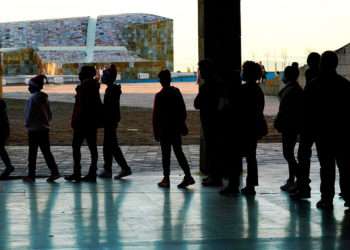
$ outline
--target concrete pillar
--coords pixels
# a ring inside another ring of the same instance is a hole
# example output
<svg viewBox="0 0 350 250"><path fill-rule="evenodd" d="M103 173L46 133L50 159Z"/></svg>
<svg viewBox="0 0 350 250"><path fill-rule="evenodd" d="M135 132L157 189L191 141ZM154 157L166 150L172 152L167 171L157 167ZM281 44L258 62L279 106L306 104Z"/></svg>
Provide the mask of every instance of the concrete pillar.
<svg viewBox="0 0 350 250"><path fill-rule="evenodd" d="M224 0L220 1L208 0L198 0L199 26L199 55L200 59L209 59L214 62L217 67L218 72L222 77L231 71L236 71L241 69L241 15L240 0ZM201 142L201 156L200 165L201 169L205 174L205 146L202 139Z"/></svg>

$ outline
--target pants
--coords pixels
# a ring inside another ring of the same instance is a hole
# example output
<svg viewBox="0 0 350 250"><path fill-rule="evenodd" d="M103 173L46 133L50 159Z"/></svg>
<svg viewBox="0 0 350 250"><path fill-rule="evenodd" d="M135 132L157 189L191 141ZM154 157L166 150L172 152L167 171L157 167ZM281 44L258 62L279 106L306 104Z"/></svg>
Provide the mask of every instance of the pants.
<svg viewBox="0 0 350 250"><path fill-rule="evenodd" d="M110 128L106 127L104 130L104 140L103 149L104 163L104 167L105 171L110 172L112 172L112 165L113 157L114 157L120 167L124 170L130 169L119 146L118 140L116 132L117 132L115 127Z"/></svg>
<svg viewBox="0 0 350 250"><path fill-rule="evenodd" d="M258 186L258 170L256 154L257 146L257 140L253 138L249 139L247 139L243 146L243 151L242 156L246 158L247 164L247 172L246 185L249 186Z"/></svg>
<svg viewBox="0 0 350 250"><path fill-rule="evenodd" d="M73 132L73 143L72 141L73 154L74 168L73 170L75 175L81 175L81 147L85 139L86 139L88 147L90 151L91 157L91 163L89 171L89 175L97 176L96 175L97 167L98 156L97 145L97 129L92 128L92 129L79 130L75 129Z"/></svg>
<svg viewBox="0 0 350 250"><path fill-rule="evenodd" d="M326 140L317 140L316 145L317 145L318 153L321 169L320 171L321 183L320 187L322 200L323 199L327 201L332 201L334 197L335 193L336 166L337 165L339 170L340 182L340 187L343 197L345 201L350 201L350 183L348 179L350 175L350 155L347 149L347 145L343 145L343 146L339 143Z"/></svg>
<svg viewBox="0 0 350 250"><path fill-rule="evenodd" d="M6 167L6 168L10 168L12 165L9 157L4 144L0 144L0 156L3 162Z"/></svg>
<svg viewBox="0 0 350 250"><path fill-rule="evenodd" d="M298 152L298 161L299 165L297 173L297 178L298 188L306 190L304 189L310 190L310 186L309 185L311 181L310 178L310 171L312 152L312 147L314 143L314 139L302 133L300 136L300 140Z"/></svg>
<svg viewBox="0 0 350 250"><path fill-rule="evenodd" d="M191 176L191 173L189 165L185 155L182 148L182 143L181 136L180 136L173 138L161 138L160 141L162 156L163 173L165 177L169 177L170 175L170 169L171 151L171 147L173 147L174 152L180 166L184 172L185 176L187 177Z"/></svg>
<svg viewBox="0 0 350 250"><path fill-rule="evenodd" d="M43 155L45 160L48 167L51 171L51 174L58 174L58 168L52 153L50 149L49 132L49 130L43 130L41 131L28 131L29 154L28 155L28 176L33 177L35 177L36 167L36 163L38 150L39 146Z"/></svg>
<svg viewBox="0 0 350 250"><path fill-rule="evenodd" d="M289 176L288 180L294 181L297 175L298 167L298 161L297 163L294 151L295 153L295 148L297 141L298 134L296 133L284 133L283 132L282 137L283 155L288 164Z"/></svg>
<svg viewBox="0 0 350 250"><path fill-rule="evenodd" d="M203 134L205 146L206 159L207 161L206 163L209 177L210 177L215 180L218 180L222 178L222 175L218 165L219 158L218 155L218 147L217 138L218 134L214 132L216 130L212 127L207 126L203 126Z"/></svg>

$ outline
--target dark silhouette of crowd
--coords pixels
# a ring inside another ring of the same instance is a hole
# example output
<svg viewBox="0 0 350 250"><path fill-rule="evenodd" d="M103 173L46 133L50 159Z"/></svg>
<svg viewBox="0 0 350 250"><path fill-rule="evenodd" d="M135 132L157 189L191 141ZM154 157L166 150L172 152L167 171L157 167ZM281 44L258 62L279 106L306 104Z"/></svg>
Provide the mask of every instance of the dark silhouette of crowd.
<svg viewBox="0 0 350 250"><path fill-rule="evenodd" d="M310 169L313 144L315 144L320 165L321 199L316 206L321 209L332 209L335 192L336 166L338 168L341 195L346 207L350 207L350 183L347 179L350 175L350 155L348 144L350 140L350 120L347 115L350 104L350 82L337 73L338 59L334 52L327 51L321 55L312 52L307 59L308 68L305 73L306 83L303 89L298 81L300 73L298 62L286 67L283 74L284 86L279 93L280 107L273 126L281 133L283 155L288 165L288 175L285 183L282 183L281 190L289 193L291 198L296 200L311 198L310 177ZM260 64L249 60L243 64L241 72L233 71L219 72L214 63L207 59L199 62L198 74L199 92L194 101L194 107L199 110L202 130L205 165L203 169L207 177L202 180L202 185L206 187L222 187L220 194L227 196L245 195L254 197L259 181L257 151L258 142L268 134L268 126L264 116L265 99L264 94L259 85L265 73ZM96 69L91 66L83 66L79 74L80 83L76 88L75 102L71 122L73 133L72 147L73 151L73 174L64 177L67 181L78 182L96 182L96 178L112 178L112 164L114 158L122 170L113 178L120 179L133 174L118 143L117 129L121 118L120 106L121 86L116 83L118 69L113 65L104 70L100 79L107 87L103 102L100 97L100 82L96 76ZM182 148L182 137L189 133L186 121L187 114L184 99L179 89L171 85L171 74L169 70L162 70L159 74L159 79L162 89L155 95L152 121L155 140L160 144L162 156L163 178L157 185L161 188L170 188L170 161L172 148L185 176L177 188L185 188L196 183L191 173L190 166ZM40 147L51 173L46 181L53 182L61 176L51 151L49 138L51 115L47 94L42 91L47 79L44 75L38 75L30 80L28 89L31 94L27 102L25 112L25 125L28 131L28 175L22 180L31 183L35 182L36 158ZM6 180L14 170L5 147L10 131L5 102L0 99L0 155L6 167L0 177ZM91 161L87 176L81 177L81 145L86 141L90 152ZM104 128L103 156L104 162L103 170L98 172L97 132L98 128ZM246 163L247 173L244 187L242 181L244 158Z"/></svg>

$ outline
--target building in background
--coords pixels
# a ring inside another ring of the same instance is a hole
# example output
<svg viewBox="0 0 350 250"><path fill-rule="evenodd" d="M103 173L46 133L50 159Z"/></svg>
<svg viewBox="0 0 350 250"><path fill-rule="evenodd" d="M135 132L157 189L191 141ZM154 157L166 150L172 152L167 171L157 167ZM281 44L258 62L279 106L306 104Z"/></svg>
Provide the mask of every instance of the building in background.
<svg viewBox="0 0 350 250"><path fill-rule="evenodd" d="M30 75L40 73L45 73L49 75L60 75L67 76L77 75L80 67L87 64L94 65L99 69L112 63L116 64L121 74L121 79L154 78L160 70L166 68L173 71L173 21L167 18L148 14L121 14L123 15L100 16L96 18L86 17L4 23L0 23L0 51L3 55L3 71L5 76Z"/></svg>

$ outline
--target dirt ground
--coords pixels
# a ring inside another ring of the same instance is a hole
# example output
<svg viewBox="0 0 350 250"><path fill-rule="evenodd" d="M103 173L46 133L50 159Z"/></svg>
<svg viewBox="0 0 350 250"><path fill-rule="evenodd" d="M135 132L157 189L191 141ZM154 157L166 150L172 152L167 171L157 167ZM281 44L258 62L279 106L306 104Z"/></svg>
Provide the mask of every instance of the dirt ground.
<svg viewBox="0 0 350 250"><path fill-rule="evenodd" d="M118 131L120 143L122 145L156 145L157 143L153 139L151 119L152 115L152 110L147 108L121 107L122 119ZM53 116L52 126L50 135L52 145L71 145L72 135L72 131L70 127L70 120L73 108L73 104L69 103L64 103L52 102L51 105ZM26 131L24 127L24 109L25 101L19 100L6 99L11 128L11 135L8 145L27 145L27 138ZM200 132L200 126L199 113L195 111L188 111L188 117L187 122L190 132L188 136L184 137L184 144L199 144ZM263 141L268 142L274 142L279 141L279 135L271 128L272 122L272 118L268 118L270 130L270 135ZM100 129L99 134L99 144L102 144L102 137L103 129Z"/></svg>

